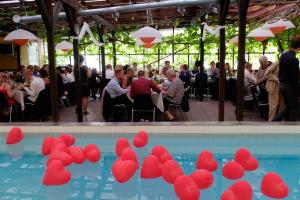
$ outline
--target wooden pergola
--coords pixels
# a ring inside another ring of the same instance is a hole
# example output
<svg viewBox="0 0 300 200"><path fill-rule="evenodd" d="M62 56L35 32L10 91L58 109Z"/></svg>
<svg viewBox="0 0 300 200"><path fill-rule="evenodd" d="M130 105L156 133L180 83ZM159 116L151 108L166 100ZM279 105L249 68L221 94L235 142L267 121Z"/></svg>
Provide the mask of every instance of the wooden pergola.
<svg viewBox="0 0 300 200"><path fill-rule="evenodd" d="M64 27L68 27L70 32L70 36L77 37L83 21L95 24L100 36L98 41L103 42L103 37L106 28L110 30L113 38L115 33L115 28L127 25L136 25L141 26L149 24L149 17L152 25L159 28L168 28L172 27L175 20L180 18L180 28L190 24L192 20L197 19L201 22L205 22L208 13L212 16L210 23L221 25L237 23L239 30L238 55L237 95L236 116L236 121L243 121L243 97L244 75L245 51L246 25L249 20L264 21L280 15L285 12L290 15L299 16L299 2L294 0L262 1L264 0L238 0L234 1L226 0L188 0L184 1L180 0L157 0L153 1L147 0L10 0L0 1L0 12L8 13L25 8L26 12L31 11L37 14L33 16L25 16L21 17L22 26L32 31L38 31L37 22L43 21L47 34L49 69L49 74L52 82L50 86L53 121L59 121L59 111L57 101L57 90L55 50L54 36L55 30ZM220 67L219 90L219 121L224 121L225 69L224 70L226 52L225 37L226 29L220 29L220 55L219 59ZM76 86L78 114L77 115L78 122L83 122L81 107L79 53L79 44L77 39L73 39L74 59L74 70ZM199 39L200 53L200 59L203 64L204 61L204 48L205 42ZM10 31L14 29L13 21L9 21L4 28L0 23L0 30ZM101 50L103 73L105 70L105 46L101 46ZM11 20L11 16L5 15L0 14L0 20ZM114 57L114 67L116 64L115 41L113 41ZM201 35L203 34L203 25L200 25Z"/></svg>

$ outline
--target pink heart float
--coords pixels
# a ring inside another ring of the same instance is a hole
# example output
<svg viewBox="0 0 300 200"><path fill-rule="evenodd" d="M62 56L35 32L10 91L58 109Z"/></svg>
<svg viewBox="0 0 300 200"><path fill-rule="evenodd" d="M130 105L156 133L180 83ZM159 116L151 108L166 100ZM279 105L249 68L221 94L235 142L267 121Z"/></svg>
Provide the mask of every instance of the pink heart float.
<svg viewBox="0 0 300 200"><path fill-rule="evenodd" d="M130 160L123 161L121 160L116 160L112 167L112 173L115 179L120 183L124 183L126 182L133 177L137 169L138 168L136 163L134 161Z"/></svg>
<svg viewBox="0 0 300 200"><path fill-rule="evenodd" d="M101 156L101 152L99 148L94 144L89 144L85 147L84 151L86 159L93 163L98 162L100 160Z"/></svg>
<svg viewBox="0 0 300 200"><path fill-rule="evenodd" d="M242 178L244 174L244 170L242 166L236 162L234 161L229 161L231 162L227 162L224 166L222 170L222 175L226 178L230 180L236 180Z"/></svg>
<svg viewBox="0 0 300 200"><path fill-rule="evenodd" d="M67 134L66 133L59 136L59 138L60 138L64 141L67 146L70 146L74 144L75 142L75 137L73 135Z"/></svg>
<svg viewBox="0 0 300 200"><path fill-rule="evenodd" d="M73 160L74 163L77 164L82 164L85 160L85 156L84 152L82 148L78 146L71 146L67 148L67 152L72 156Z"/></svg>
<svg viewBox="0 0 300 200"><path fill-rule="evenodd" d="M139 131L134 138L133 143L136 148L141 148L147 145L148 143L148 133L145 131Z"/></svg>
<svg viewBox="0 0 300 200"><path fill-rule="evenodd" d="M163 164L161 168L162 172L162 176L165 181L171 184L173 184L176 178L181 175L184 175L184 173L179 164L174 160L168 160Z"/></svg>
<svg viewBox="0 0 300 200"><path fill-rule="evenodd" d="M53 142L55 139L55 138L51 136L46 136L48 137L44 138L42 145L42 155L49 155L51 152L51 146Z"/></svg>
<svg viewBox="0 0 300 200"><path fill-rule="evenodd" d="M213 155L210 151L206 150L203 150L199 155L197 160L196 163L196 168L199 169L204 169L208 170L212 172L216 171L218 168L218 164Z"/></svg>
<svg viewBox="0 0 300 200"><path fill-rule="evenodd" d="M257 159L253 157L248 149L245 148L241 148L236 152L234 160L238 163L247 171L253 171L257 169L258 167L258 163Z"/></svg>
<svg viewBox="0 0 300 200"><path fill-rule="evenodd" d="M138 159L136 153L130 148L126 148L123 152L120 158L122 158L120 159L124 161L127 160L131 160L137 164L138 166Z"/></svg>
<svg viewBox="0 0 300 200"><path fill-rule="evenodd" d="M165 147L158 145L156 146L154 146L152 150L151 154L157 157L162 164L169 160L173 160L173 157L172 156Z"/></svg>
<svg viewBox="0 0 300 200"><path fill-rule="evenodd" d="M51 153L48 158L47 165L48 165L54 160L60 160L64 166L68 166L72 164L73 160L73 157L68 153L64 143L63 143L56 145L56 146L51 152Z"/></svg>
<svg viewBox="0 0 300 200"><path fill-rule="evenodd" d="M71 176L70 172L65 169L61 161L57 160L53 160L47 167L43 180L43 184L46 185L61 185L65 184L69 182L71 178Z"/></svg>
<svg viewBox="0 0 300 200"><path fill-rule="evenodd" d="M240 180L235 183L228 189L222 194L221 199L222 200L252 200L253 192L251 186L248 182L241 180Z"/></svg>
<svg viewBox="0 0 300 200"><path fill-rule="evenodd" d="M191 177L183 175L181 175L177 177L174 183L174 187L177 197L181 200L199 200L200 196L200 190L199 190L197 185Z"/></svg>
<svg viewBox="0 0 300 200"><path fill-rule="evenodd" d="M279 175L273 172L269 172L264 176L262 181L261 184L261 192L265 195L272 198L278 199L282 199L287 197L289 192L289 189L287 185L282 179Z"/></svg>
<svg viewBox="0 0 300 200"><path fill-rule="evenodd" d="M141 178L146 179L156 178L160 177L162 173L161 170L161 165L157 157L152 155L149 155L144 161L141 168Z"/></svg>
<svg viewBox="0 0 300 200"><path fill-rule="evenodd" d="M131 148L130 144L126 138L122 138L118 139L118 140L115 147L115 151L117 156L120 157L125 149L127 148Z"/></svg>
<svg viewBox="0 0 300 200"><path fill-rule="evenodd" d="M23 133L21 129L17 127L15 127L11 129L7 136L6 140L6 144L14 144L18 143L22 141L24 137Z"/></svg>
<svg viewBox="0 0 300 200"><path fill-rule="evenodd" d="M197 185L199 189L207 189L211 187L213 185L214 179L212 172L209 171L204 169L200 169L195 171L189 176L194 180L194 181Z"/></svg>

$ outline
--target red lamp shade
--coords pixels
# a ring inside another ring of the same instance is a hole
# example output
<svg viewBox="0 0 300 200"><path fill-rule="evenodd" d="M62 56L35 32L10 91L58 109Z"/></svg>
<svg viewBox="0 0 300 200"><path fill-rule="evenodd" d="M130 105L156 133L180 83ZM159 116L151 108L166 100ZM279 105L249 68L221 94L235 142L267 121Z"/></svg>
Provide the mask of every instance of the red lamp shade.
<svg viewBox="0 0 300 200"><path fill-rule="evenodd" d="M141 41L145 43L152 43L155 39L157 37L140 37Z"/></svg>
<svg viewBox="0 0 300 200"><path fill-rule="evenodd" d="M280 26L276 27L270 27L269 29L275 34L279 34L286 30L286 27L284 26Z"/></svg>
<svg viewBox="0 0 300 200"><path fill-rule="evenodd" d="M27 39L14 39L13 42L15 44L21 46L27 45L29 40Z"/></svg>
<svg viewBox="0 0 300 200"><path fill-rule="evenodd" d="M71 49L60 49L64 52L67 52Z"/></svg>
<svg viewBox="0 0 300 200"><path fill-rule="evenodd" d="M267 39L269 38L267 37L255 37L256 40L262 42L266 40Z"/></svg>
<svg viewBox="0 0 300 200"><path fill-rule="evenodd" d="M147 48L152 48L154 45L154 43L146 43L142 45L144 46L142 47Z"/></svg>

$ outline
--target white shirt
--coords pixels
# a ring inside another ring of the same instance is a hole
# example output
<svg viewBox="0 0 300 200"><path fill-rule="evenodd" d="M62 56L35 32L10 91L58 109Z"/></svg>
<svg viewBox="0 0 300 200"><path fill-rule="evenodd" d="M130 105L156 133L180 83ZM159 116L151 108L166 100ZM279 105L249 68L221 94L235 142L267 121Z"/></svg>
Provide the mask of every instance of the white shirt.
<svg viewBox="0 0 300 200"><path fill-rule="evenodd" d="M256 80L257 81L253 75L251 75L251 74L246 68L245 70L244 85L246 87L248 87L253 84L256 84Z"/></svg>
<svg viewBox="0 0 300 200"><path fill-rule="evenodd" d="M45 84L44 80L38 77L33 77L32 81L30 85L30 87L26 87L24 88L26 92L27 96L28 94L28 99L33 102L37 102L36 101L40 92L45 89Z"/></svg>
<svg viewBox="0 0 300 200"><path fill-rule="evenodd" d="M63 79L63 83L65 84L74 82L74 77L69 73L65 74L62 74Z"/></svg>
<svg viewBox="0 0 300 200"><path fill-rule="evenodd" d="M114 74L113 70L109 69L106 69L105 74L105 78L108 79L113 79L114 78Z"/></svg>

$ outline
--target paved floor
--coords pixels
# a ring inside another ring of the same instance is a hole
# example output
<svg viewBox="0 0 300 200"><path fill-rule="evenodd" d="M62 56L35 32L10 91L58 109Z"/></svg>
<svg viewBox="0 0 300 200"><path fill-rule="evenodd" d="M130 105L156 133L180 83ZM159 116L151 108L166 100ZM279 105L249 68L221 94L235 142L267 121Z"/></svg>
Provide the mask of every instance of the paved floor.
<svg viewBox="0 0 300 200"><path fill-rule="evenodd" d="M211 100L202 102L192 99L190 102L190 112L187 113L188 121L218 121L218 101ZM84 117L84 122L104 122L100 108L100 100L94 101L89 101L89 110L90 114ZM76 122L77 120L75 113L75 107L69 107L65 108L62 108L60 114L61 122ZM225 102L225 121L235 121L235 106L230 102ZM263 121L258 115L252 112L245 112L244 117L245 121ZM164 121L163 115L157 117L160 121ZM178 116L177 121L181 120L180 116Z"/></svg>

